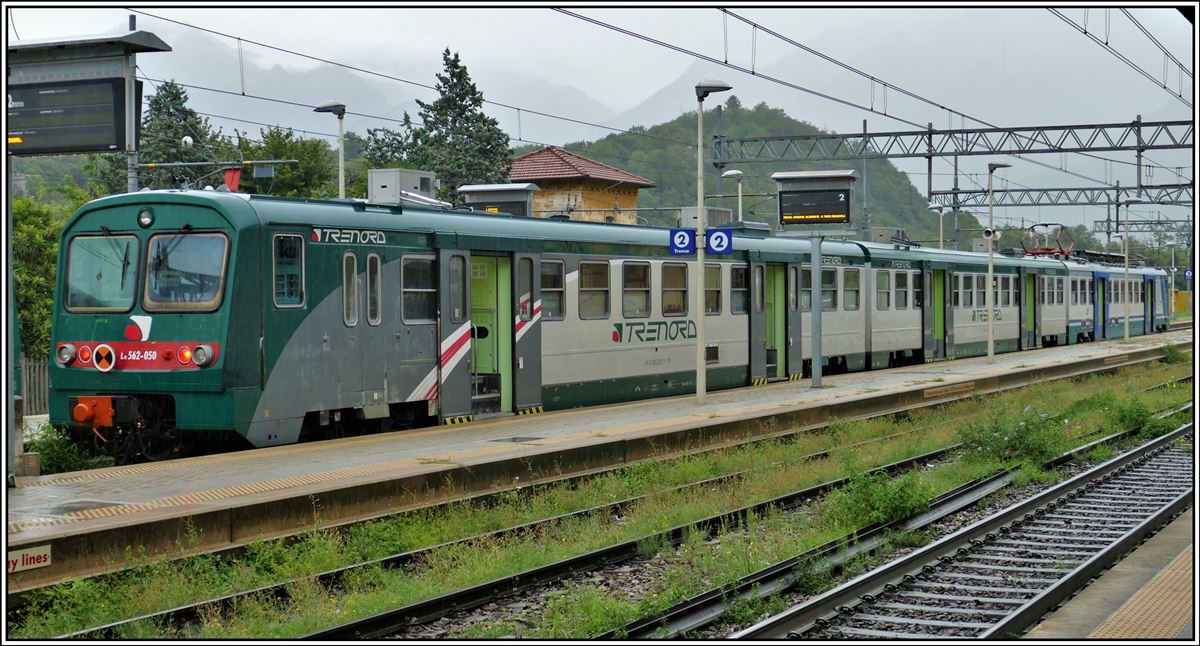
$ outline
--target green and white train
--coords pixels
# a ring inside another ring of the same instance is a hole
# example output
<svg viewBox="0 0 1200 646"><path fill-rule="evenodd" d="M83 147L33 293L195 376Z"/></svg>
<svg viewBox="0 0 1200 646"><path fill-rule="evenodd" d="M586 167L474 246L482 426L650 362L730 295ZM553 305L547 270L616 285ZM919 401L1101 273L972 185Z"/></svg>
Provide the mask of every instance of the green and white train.
<svg viewBox="0 0 1200 646"><path fill-rule="evenodd" d="M273 446L315 438L465 421L484 414L522 414L694 392L698 312L690 311L691 263L669 255L667 229L587 223L372 205L351 201L307 201L208 191L148 191L99 199L81 207L62 232L52 342L50 417L99 450L129 461L211 450L214 445ZM710 390L801 378L809 373L810 304L822 306L824 374L986 354L987 311L983 304L986 255L841 241L823 244L821 283L813 296L808 242L745 230L734 236L733 253L706 261L703 297ZM1111 266L1041 258L996 256L995 350L1003 352L1118 337L1128 317L1133 335L1166 329L1166 275L1159 268L1132 268L1129 299L1123 298L1122 273Z"/></svg>

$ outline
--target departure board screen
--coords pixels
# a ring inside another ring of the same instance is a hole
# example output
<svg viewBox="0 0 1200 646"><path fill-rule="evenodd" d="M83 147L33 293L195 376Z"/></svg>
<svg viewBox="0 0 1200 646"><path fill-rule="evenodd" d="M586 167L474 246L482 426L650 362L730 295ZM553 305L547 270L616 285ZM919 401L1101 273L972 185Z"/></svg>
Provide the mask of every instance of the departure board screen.
<svg viewBox="0 0 1200 646"><path fill-rule="evenodd" d="M779 191L779 211L781 224L817 224L848 223L850 219L850 191L846 189Z"/></svg>
<svg viewBox="0 0 1200 646"><path fill-rule="evenodd" d="M124 78L95 80L55 82L8 86L7 133L8 153L14 155L63 154L102 151L109 152L125 150Z"/></svg>

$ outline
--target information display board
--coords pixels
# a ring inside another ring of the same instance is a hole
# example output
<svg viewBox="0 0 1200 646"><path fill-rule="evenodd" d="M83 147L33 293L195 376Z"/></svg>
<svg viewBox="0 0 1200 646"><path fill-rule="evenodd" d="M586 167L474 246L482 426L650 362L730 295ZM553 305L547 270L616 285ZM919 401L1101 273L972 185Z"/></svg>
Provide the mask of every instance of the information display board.
<svg viewBox="0 0 1200 646"><path fill-rule="evenodd" d="M51 82L22 85L9 85L7 89L7 152L14 155L63 154L100 151L105 152L125 150L125 78L96 80Z"/></svg>
<svg viewBox="0 0 1200 646"><path fill-rule="evenodd" d="M816 189L812 190L783 190L779 192L779 211L781 224L835 224L848 223L850 219L850 191L846 189Z"/></svg>

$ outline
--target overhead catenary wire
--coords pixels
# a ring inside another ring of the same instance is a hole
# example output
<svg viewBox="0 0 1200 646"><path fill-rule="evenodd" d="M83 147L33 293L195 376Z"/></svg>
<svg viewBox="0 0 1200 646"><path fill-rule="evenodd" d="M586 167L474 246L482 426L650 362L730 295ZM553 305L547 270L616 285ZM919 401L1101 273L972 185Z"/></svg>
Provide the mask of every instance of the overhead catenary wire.
<svg viewBox="0 0 1200 646"><path fill-rule="evenodd" d="M1121 7L1121 10L1131 22L1157 46L1164 54L1167 57L1177 65L1182 73L1187 75L1188 78L1193 78L1193 74L1152 35L1127 9Z"/></svg>
<svg viewBox="0 0 1200 646"><path fill-rule="evenodd" d="M1165 84L1159 81L1108 44L1101 41L1092 34L1054 8L1048 8L1049 11L1100 46L1153 83L1181 102L1189 108L1193 107L1192 103L1185 99L1182 94L1175 93Z"/></svg>
<svg viewBox="0 0 1200 646"><path fill-rule="evenodd" d="M948 112L951 118L956 115L991 128L1000 128L1000 126L967 114L936 101L917 94L874 76L860 69L810 47L729 10L721 8L722 14L730 16L793 46L867 79L871 82L872 96L876 82L886 90L891 89L924 103ZM1076 152L1082 156L1133 166L1137 166L1136 162L1108 158L1101 155L1083 152ZM1041 163L1015 154L1014 157L1035 163ZM1091 178L1085 178L1100 183L1109 183ZM1065 172L1065 167L1056 169ZM1154 163L1161 168L1166 167ZM1046 168L1054 168L1047 164Z"/></svg>
<svg viewBox="0 0 1200 646"><path fill-rule="evenodd" d="M129 9L129 11L167 22L270 49L277 51L358 72L430 90L437 92L437 87L391 75L272 45L173 19L167 18L135 9ZM483 99L484 103L546 117L616 132L644 137L695 148L695 143L682 142L619 128L517 106L489 99Z"/></svg>

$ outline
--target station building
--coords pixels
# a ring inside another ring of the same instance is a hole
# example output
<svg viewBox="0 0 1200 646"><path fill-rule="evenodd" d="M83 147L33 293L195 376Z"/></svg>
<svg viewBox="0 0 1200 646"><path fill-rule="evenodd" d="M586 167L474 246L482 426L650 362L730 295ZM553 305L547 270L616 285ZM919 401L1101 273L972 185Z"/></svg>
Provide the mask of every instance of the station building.
<svg viewBox="0 0 1200 646"><path fill-rule="evenodd" d="M539 189L532 194L532 217L554 218L623 224L637 224L636 210L639 189L655 187L653 181L584 157L556 146L550 146L514 159L508 181L515 183L535 183Z"/></svg>

